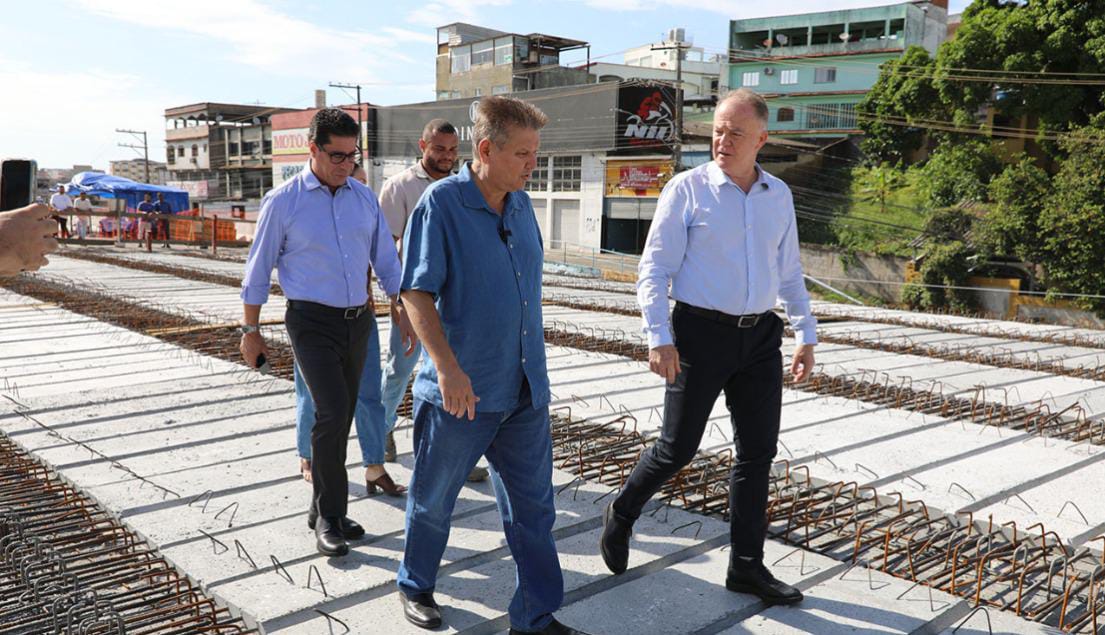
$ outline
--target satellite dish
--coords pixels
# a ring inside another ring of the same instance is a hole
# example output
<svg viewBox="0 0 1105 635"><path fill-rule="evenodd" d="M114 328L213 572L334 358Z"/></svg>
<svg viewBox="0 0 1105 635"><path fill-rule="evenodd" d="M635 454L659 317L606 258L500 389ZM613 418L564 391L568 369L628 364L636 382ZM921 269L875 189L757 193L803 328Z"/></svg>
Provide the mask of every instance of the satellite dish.
<svg viewBox="0 0 1105 635"><path fill-rule="evenodd" d="M777 34L775 38L779 45L785 46L789 40L788 36L785 34L779 33L781 34Z"/></svg>
<svg viewBox="0 0 1105 635"><path fill-rule="evenodd" d="M850 34L846 32L842 33L838 36L841 41L846 42L850 39Z"/></svg>
<svg viewBox="0 0 1105 635"><path fill-rule="evenodd" d="M218 113L215 117L215 121L217 122L221 122L224 118L223 115L219 114Z"/></svg>

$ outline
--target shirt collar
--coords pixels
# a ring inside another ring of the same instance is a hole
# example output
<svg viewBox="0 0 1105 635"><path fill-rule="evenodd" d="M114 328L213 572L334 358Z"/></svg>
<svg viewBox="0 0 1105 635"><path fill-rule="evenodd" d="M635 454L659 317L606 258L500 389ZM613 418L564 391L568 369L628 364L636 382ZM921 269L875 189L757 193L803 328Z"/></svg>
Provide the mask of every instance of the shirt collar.
<svg viewBox="0 0 1105 635"><path fill-rule="evenodd" d="M302 180L308 191L323 187L323 185L311 169L310 160L300 173ZM346 182L339 189L349 187L348 178Z"/></svg>
<svg viewBox="0 0 1105 635"><path fill-rule="evenodd" d="M707 165L707 174L709 183L716 186L720 186L728 183L736 186L729 176L725 174L715 161L711 160ZM758 163L754 164L757 174L757 178L749 192L770 189L770 184L766 178L766 173Z"/></svg>
<svg viewBox="0 0 1105 635"><path fill-rule="evenodd" d="M425 180L433 180L425 170L420 159L411 168L415 176L420 179Z"/></svg>
<svg viewBox="0 0 1105 635"><path fill-rule="evenodd" d="M470 162L465 161L456 177L461 187L462 202L467 208L487 211L494 214L474 180L470 168ZM517 196L515 192L509 192L506 197L503 210L504 215L513 211L514 203Z"/></svg>

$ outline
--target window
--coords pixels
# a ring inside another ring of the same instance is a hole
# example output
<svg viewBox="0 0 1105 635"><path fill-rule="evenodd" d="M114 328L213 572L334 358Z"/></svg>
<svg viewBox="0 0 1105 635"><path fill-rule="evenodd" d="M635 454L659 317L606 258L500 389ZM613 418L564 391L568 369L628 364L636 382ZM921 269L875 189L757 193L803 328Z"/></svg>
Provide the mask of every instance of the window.
<svg viewBox="0 0 1105 635"><path fill-rule="evenodd" d="M533 192L543 192L548 190L549 180L549 157L536 157L536 165L526 185L526 190Z"/></svg>
<svg viewBox="0 0 1105 635"><path fill-rule="evenodd" d="M519 62L524 62L528 61L529 51L529 40L522 38L514 38L515 52L515 60Z"/></svg>
<svg viewBox="0 0 1105 635"><path fill-rule="evenodd" d="M264 155L272 155L272 143L271 139L264 139L263 142L263 149L262 151Z"/></svg>
<svg viewBox="0 0 1105 635"><path fill-rule="evenodd" d="M781 122L789 122L794 121L795 115L794 109L788 107L778 108L776 121Z"/></svg>
<svg viewBox="0 0 1105 635"><path fill-rule="evenodd" d="M471 54L471 46L462 46L450 49L451 67L451 73L462 73L470 70Z"/></svg>
<svg viewBox="0 0 1105 635"><path fill-rule="evenodd" d="M559 60L558 55L554 54L541 54L539 60L539 65L544 66L554 66L559 64Z"/></svg>
<svg viewBox="0 0 1105 635"><path fill-rule="evenodd" d="M846 104L820 104L812 105L807 108L807 129L850 129L856 127L855 104L848 103Z"/></svg>
<svg viewBox="0 0 1105 635"><path fill-rule="evenodd" d="M510 92L510 85L496 85L492 87L492 94L494 95L505 94Z"/></svg>
<svg viewBox="0 0 1105 635"><path fill-rule="evenodd" d="M581 156L560 156L552 159L552 191L557 192L579 192L581 187Z"/></svg>
<svg viewBox="0 0 1105 635"><path fill-rule="evenodd" d="M898 39L902 37L905 27L905 23L904 19L895 19L890 21L889 28L889 39Z"/></svg>
<svg viewBox="0 0 1105 635"><path fill-rule="evenodd" d="M483 42L479 42L472 45L471 59L470 61L471 67L493 64L495 55L494 50L494 43L491 39Z"/></svg>
<svg viewBox="0 0 1105 635"><path fill-rule="evenodd" d="M789 69L787 70L782 70L780 74L780 83L783 85L793 85L798 83L798 69Z"/></svg>
<svg viewBox="0 0 1105 635"><path fill-rule="evenodd" d="M194 144L191 147L191 156L194 157L198 157L198 145Z"/></svg>
<svg viewBox="0 0 1105 635"><path fill-rule="evenodd" d="M513 63L513 42L511 37L500 38L494 41L495 65L509 65Z"/></svg>
<svg viewBox="0 0 1105 635"><path fill-rule="evenodd" d="M451 92L447 90L437 91L437 100L446 100L451 98Z"/></svg>
<svg viewBox="0 0 1105 635"><path fill-rule="evenodd" d="M228 154L234 156L238 155L239 151L239 144L236 142L228 142Z"/></svg>
<svg viewBox="0 0 1105 635"><path fill-rule="evenodd" d="M175 148L172 146L167 146L167 162L174 162L175 158Z"/></svg>
<svg viewBox="0 0 1105 635"><path fill-rule="evenodd" d="M836 68L816 68L814 82L817 83L834 83L836 80Z"/></svg>
<svg viewBox="0 0 1105 635"><path fill-rule="evenodd" d="M742 76L742 86L748 87L749 86L759 86L759 72L744 72Z"/></svg>
<svg viewBox="0 0 1105 635"><path fill-rule="evenodd" d="M474 88L473 95L473 96L477 97L482 96L483 93L482 88L478 87Z"/></svg>

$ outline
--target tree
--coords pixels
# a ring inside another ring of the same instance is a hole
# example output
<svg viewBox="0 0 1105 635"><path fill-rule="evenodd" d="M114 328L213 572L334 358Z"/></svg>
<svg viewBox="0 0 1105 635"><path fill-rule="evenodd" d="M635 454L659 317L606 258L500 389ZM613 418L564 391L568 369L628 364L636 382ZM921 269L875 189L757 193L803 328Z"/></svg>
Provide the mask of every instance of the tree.
<svg viewBox="0 0 1105 635"><path fill-rule="evenodd" d="M901 57L883 64L879 78L857 106L858 125L865 132L860 148L873 163L900 164L921 148L925 135L924 126L911 126L915 121L939 116L937 112L941 106L939 95L933 83L934 61L926 50L918 46L912 46Z"/></svg>
<svg viewBox="0 0 1105 635"><path fill-rule="evenodd" d="M962 311L970 309L973 305L970 293L964 289L975 254L966 237L971 231L975 218L970 212L959 207L953 207L936 210L931 214L925 225L925 241L920 252L920 284L907 284L902 289L901 300L911 307L929 309L947 307Z"/></svg>
<svg viewBox="0 0 1105 635"><path fill-rule="evenodd" d="M880 217L885 217L888 200L896 189L901 185L903 179L901 173L890 165L884 163L873 167L863 172L860 179L860 188L862 200L879 204Z"/></svg>
<svg viewBox="0 0 1105 635"><path fill-rule="evenodd" d="M1000 172L1002 167L999 159L995 156L987 142L975 139L959 143L951 143L940 146L921 168L920 188L927 200L927 204L935 208L950 206L965 202L980 202L986 200L988 184L993 177Z"/></svg>
<svg viewBox="0 0 1105 635"><path fill-rule="evenodd" d="M1054 180L1039 219L1040 260L1046 270L1046 280L1051 289L1064 292L1097 295L1103 294L1105 274L1105 126L1098 116L1099 124L1078 129L1065 137L1059 144L1066 155ZM1105 300L1090 297L1080 303L1105 316Z"/></svg>
<svg viewBox="0 0 1105 635"><path fill-rule="evenodd" d="M1029 158L1024 157L1017 163L1007 166L1002 173L991 181L988 190L991 203L989 211L976 223L973 234L975 243L989 258L1014 256L1026 262L1035 263L1040 262L1039 218L1052 188L1050 177Z"/></svg>

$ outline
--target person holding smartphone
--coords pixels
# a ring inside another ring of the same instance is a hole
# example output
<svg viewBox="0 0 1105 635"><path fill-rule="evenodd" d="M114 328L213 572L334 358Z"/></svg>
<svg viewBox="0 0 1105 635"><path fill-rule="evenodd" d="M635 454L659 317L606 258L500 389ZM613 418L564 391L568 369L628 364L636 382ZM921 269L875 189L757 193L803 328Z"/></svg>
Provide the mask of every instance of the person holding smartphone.
<svg viewBox="0 0 1105 635"><path fill-rule="evenodd" d="M57 229L57 223L51 219L51 209L42 204L35 204L25 207L0 213L0 276L12 276L24 271L35 271L48 263L46 255L57 250L58 244L53 234Z"/></svg>

